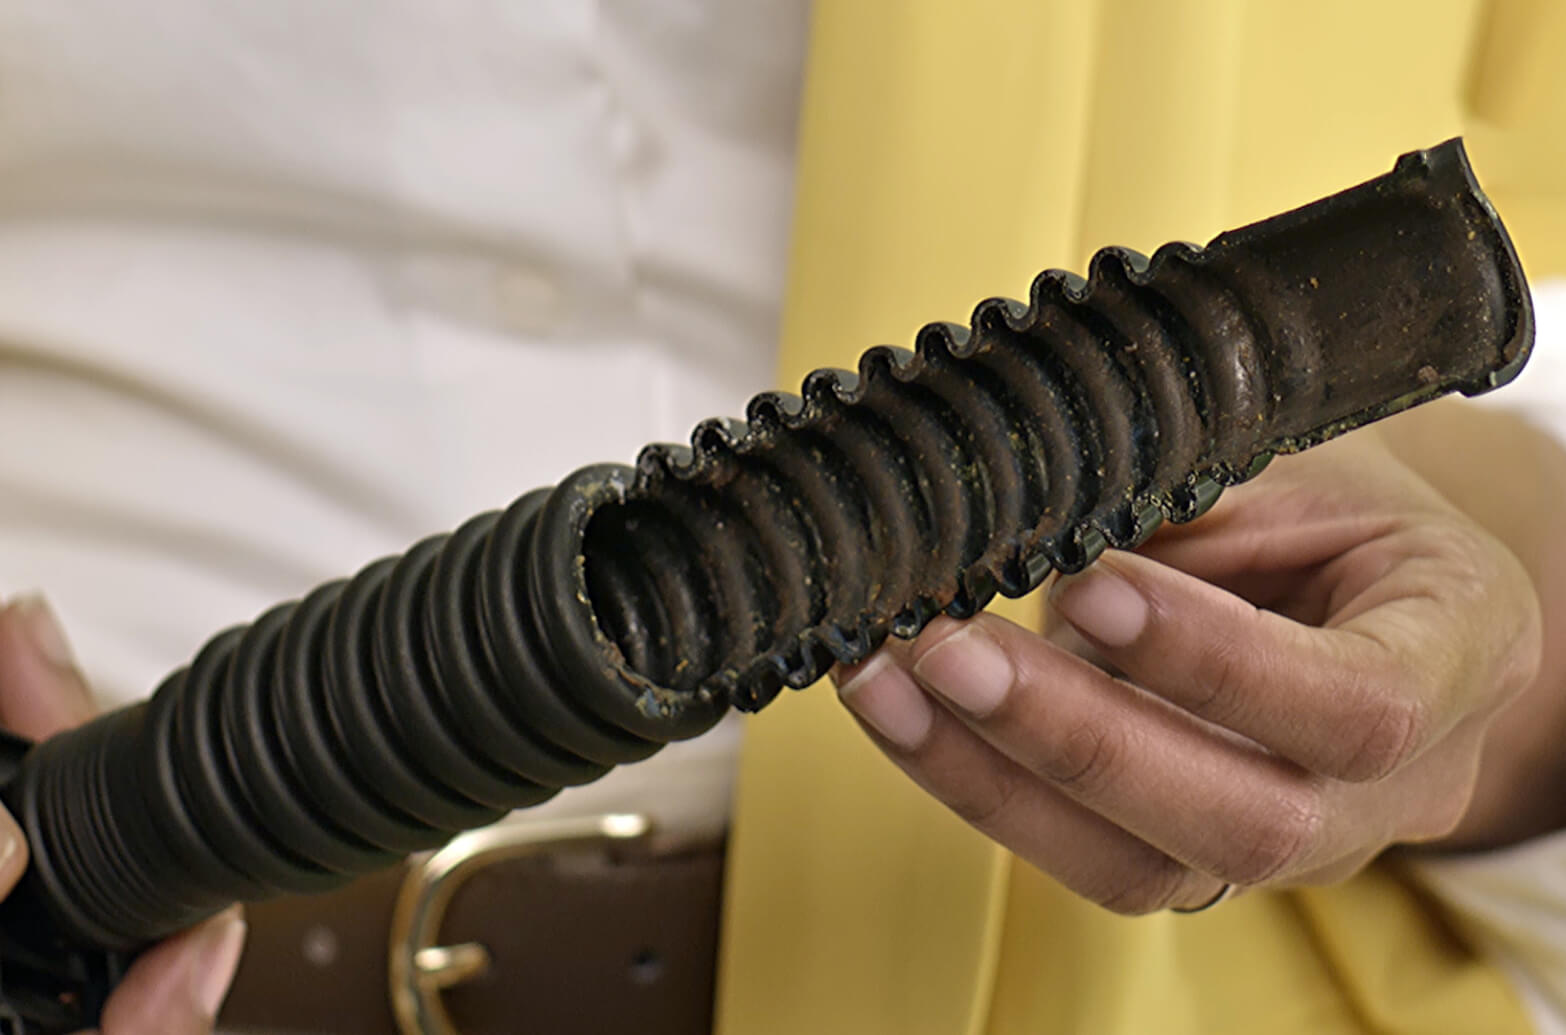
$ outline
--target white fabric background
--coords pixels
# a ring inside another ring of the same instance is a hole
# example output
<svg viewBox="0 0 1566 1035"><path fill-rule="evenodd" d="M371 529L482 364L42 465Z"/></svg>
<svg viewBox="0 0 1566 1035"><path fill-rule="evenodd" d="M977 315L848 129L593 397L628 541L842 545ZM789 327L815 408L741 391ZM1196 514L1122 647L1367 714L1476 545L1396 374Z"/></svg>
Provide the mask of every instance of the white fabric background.
<svg viewBox="0 0 1566 1035"><path fill-rule="evenodd" d="M253 3L16 0L0 7L0 478L0 593L42 588L60 613L90 676L108 704L143 695L217 630L592 462L630 459L646 441L683 439L700 418L731 413L774 380L776 319L784 270L806 5L800 0L558 0L505 5L476 0L269 0ZM651 808L665 827L722 827L738 734L734 723L545 808Z"/></svg>

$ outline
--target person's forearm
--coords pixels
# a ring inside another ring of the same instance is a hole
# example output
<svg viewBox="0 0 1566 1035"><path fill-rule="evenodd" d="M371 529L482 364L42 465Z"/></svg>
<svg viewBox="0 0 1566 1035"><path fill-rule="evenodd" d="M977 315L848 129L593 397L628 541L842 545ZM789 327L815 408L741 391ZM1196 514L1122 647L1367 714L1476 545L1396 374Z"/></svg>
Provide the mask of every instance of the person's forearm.
<svg viewBox="0 0 1566 1035"><path fill-rule="evenodd" d="M1469 516L1503 542L1525 566L1537 588L1544 621L1544 651L1538 678L1500 714L1488 735L1472 805L1454 834L1431 847L1460 850L1501 846L1566 827L1566 520L1566 452L1551 437L1512 415L1454 400L1420 408L1385 423L1379 432L1394 452Z"/></svg>

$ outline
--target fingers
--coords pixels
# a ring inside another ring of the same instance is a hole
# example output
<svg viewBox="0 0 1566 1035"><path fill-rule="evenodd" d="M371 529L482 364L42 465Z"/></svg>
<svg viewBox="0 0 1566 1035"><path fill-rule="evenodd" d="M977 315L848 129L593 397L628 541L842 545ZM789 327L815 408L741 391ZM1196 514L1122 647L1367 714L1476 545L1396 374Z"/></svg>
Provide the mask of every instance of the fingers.
<svg viewBox="0 0 1566 1035"><path fill-rule="evenodd" d="M90 719L97 711L56 616L41 596L23 596L0 608L0 725L31 739L41 739Z"/></svg>
<svg viewBox="0 0 1566 1035"><path fill-rule="evenodd" d="M103 1035L205 1035L213 1030L215 1018L236 972L246 931L242 914L236 906L153 947L136 960L112 995L104 1011L101 1027Z"/></svg>
<svg viewBox="0 0 1566 1035"><path fill-rule="evenodd" d="M1325 836L1330 790L1323 782L1249 741L1216 728L999 618L987 616L967 623L935 622L914 647L912 672L918 682L940 696L979 738L1057 791L1194 870L1237 884L1258 885L1314 865L1334 847Z"/></svg>
<svg viewBox="0 0 1566 1035"><path fill-rule="evenodd" d="M18 825L8 811L0 806L0 900L9 893L21 876L27 864L27 852L24 836Z"/></svg>
<svg viewBox="0 0 1566 1035"><path fill-rule="evenodd" d="M1089 897L1132 913L1162 906L1201 906L1223 887L1337 880L1391 844L1444 837L1469 809L1484 731L1506 700L1530 682L1538 653L1538 603L1520 564L1408 472L1368 447L1322 474L1304 463L1208 516L1199 532L1181 529L1153 538L1142 557L1112 551L1085 573L1060 580L1050 592L1059 624L1048 641L992 616L932 623L913 645L886 651L845 676L842 698L898 766L971 823Z"/></svg>
<svg viewBox="0 0 1566 1035"><path fill-rule="evenodd" d="M1443 688L1424 660L1396 655L1385 639L1348 628L1321 629L1304 626L1188 575L1136 555L1115 552L1088 571L1058 584L1053 594L1054 608L1128 678L1193 714L1249 737L1313 772L1354 782L1382 777L1415 756L1435 733Z"/></svg>
<svg viewBox="0 0 1566 1035"><path fill-rule="evenodd" d="M1291 585L1293 575L1334 559L1383 532L1387 523L1385 516L1335 510L1317 495L1282 492L1257 492L1254 484L1231 489L1201 521L1182 525L1166 524L1138 553L1256 600ZM1252 498L1243 498L1249 489Z"/></svg>
<svg viewBox="0 0 1566 1035"><path fill-rule="evenodd" d="M102 1035L205 1035L212 1032L217 1011L232 981L244 943L245 925L237 906L155 946L137 959L109 1000L102 1019ZM41 596L23 596L0 608L0 724L24 736L38 740L81 723L95 715L96 707L57 618ZM0 810L0 898L15 884L27 862L21 831L9 815Z"/></svg>
<svg viewBox="0 0 1566 1035"><path fill-rule="evenodd" d="M1372 587L1339 604L1345 624L1321 630L1266 612L1223 590L1144 558L1111 553L1089 572L1064 581L1053 590L1057 611L1098 656L1098 665L993 615L961 623L937 619L914 644L886 651L850 675L841 695L907 773L974 825L1076 888L1094 887L1095 877L1131 888L1131 909L1188 900L1193 888L1278 883L1334 872L1347 859L1363 859L1391 840L1417 840L1450 828L1472 776L1464 769L1445 788L1406 763L1437 736L1454 739L1448 683L1473 682L1440 646L1441 619L1425 609L1451 606L1451 595L1418 591L1436 584L1420 558L1380 564ZM1417 658L1398 646L1404 625L1437 642ZM1095 837L1092 853L1078 847Z"/></svg>
<svg viewBox="0 0 1566 1035"><path fill-rule="evenodd" d="M95 710L56 619L41 597L22 597L0 609L0 725L26 737L38 739L90 719ZM14 818L0 807L0 899L9 893L27 866L26 840Z"/></svg>
<svg viewBox="0 0 1566 1035"><path fill-rule="evenodd" d="M837 674L842 699L893 761L921 786L981 832L1003 844L1074 891L1119 913L1141 913L1172 907L1197 907L1212 899L1223 883L1189 868L1066 795L994 747L921 690L902 663L908 647L899 644L879 652L863 665Z"/></svg>

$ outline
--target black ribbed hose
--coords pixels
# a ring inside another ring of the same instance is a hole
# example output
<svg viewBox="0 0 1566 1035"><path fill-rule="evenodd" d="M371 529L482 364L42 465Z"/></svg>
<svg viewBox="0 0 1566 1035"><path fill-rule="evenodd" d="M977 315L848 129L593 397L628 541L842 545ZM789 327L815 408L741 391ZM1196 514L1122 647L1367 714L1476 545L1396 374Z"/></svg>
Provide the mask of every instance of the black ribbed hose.
<svg viewBox="0 0 1566 1035"><path fill-rule="evenodd" d="M3 797L26 829L33 855L27 880L7 909L6 934L46 954L69 947L130 950L242 900L331 888L709 728L731 704L754 711L785 686L807 687L833 663L859 661L889 634L912 636L937 614L972 615L998 591L1014 597L1035 588L1050 570L1078 571L1106 548L1137 545L1166 517L1187 521L1268 460L1451 390L1477 394L1515 375L1533 339L1528 294L1514 253L1455 141L1404 157L1391 174L1304 208L1219 237L1204 249L1176 243L1147 259L1119 248L1098 252L1086 280L1054 270L1039 276L1028 305L996 298L978 305L969 328L937 323L921 330L915 351L871 349L854 372L815 371L798 397L771 392L752 399L745 422L704 422L687 447L649 446L634 466L590 466L547 488L219 635L150 698L31 748Z"/></svg>

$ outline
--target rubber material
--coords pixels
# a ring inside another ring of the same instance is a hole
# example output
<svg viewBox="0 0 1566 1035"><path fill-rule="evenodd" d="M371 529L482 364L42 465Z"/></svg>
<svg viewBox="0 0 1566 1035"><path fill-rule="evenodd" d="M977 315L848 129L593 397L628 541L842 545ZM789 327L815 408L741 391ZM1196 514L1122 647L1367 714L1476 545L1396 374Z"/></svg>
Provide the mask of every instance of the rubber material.
<svg viewBox="0 0 1566 1035"><path fill-rule="evenodd" d="M1114 247L1097 253L1085 279L1055 270L1039 275L1027 304L996 298L979 304L969 326L928 325L911 351L880 347L863 354L857 372L815 371L797 396L772 392L752 399L745 422L705 421L686 446L648 446L634 466L596 465L290 603L215 638L148 700L31 748L3 795L29 834L33 865L0 921L41 953L133 949L241 900L330 888L704 730L731 705L758 710L782 689L813 684L833 662L858 662L889 635L914 636L935 614L973 615L996 593L1026 594L1052 569L1076 572L1108 548L1138 545L1165 519L1191 520L1277 453L1292 452L1446 392L1481 393L1515 376L1532 344L1531 306L1516 255L1455 142L1402 157L1392 173L1312 205L1218 237L1205 248L1174 243L1148 258Z"/></svg>

